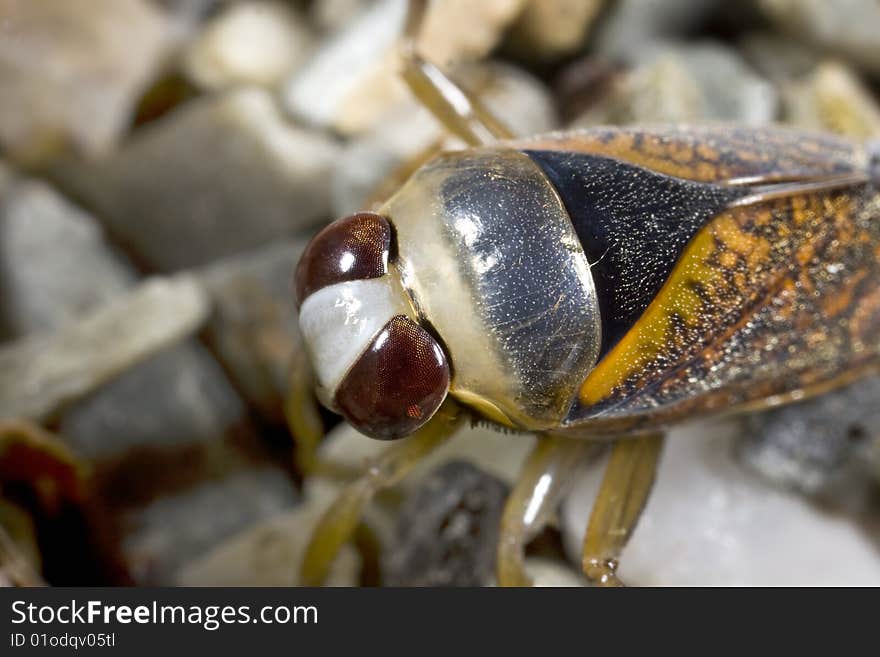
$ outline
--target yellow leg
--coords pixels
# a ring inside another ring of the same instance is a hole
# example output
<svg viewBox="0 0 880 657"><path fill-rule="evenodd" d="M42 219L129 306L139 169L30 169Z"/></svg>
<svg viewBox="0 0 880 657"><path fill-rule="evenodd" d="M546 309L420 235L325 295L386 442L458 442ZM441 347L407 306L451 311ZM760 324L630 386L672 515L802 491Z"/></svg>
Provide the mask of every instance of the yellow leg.
<svg viewBox="0 0 880 657"><path fill-rule="evenodd" d="M513 137L509 129L486 108L476 97L469 94L438 68L421 57L416 51L416 40L426 8L426 0L410 0L406 26L400 51L403 66L402 77L420 103L434 115L447 130L471 146L478 146Z"/></svg>
<svg viewBox="0 0 880 657"><path fill-rule="evenodd" d="M524 568L524 553L526 544L546 525L567 489L578 466L595 447L587 441L541 436L525 463L515 486L506 503L502 518L496 568L497 581L500 586L531 586L532 582Z"/></svg>
<svg viewBox="0 0 880 657"><path fill-rule="evenodd" d="M298 472L305 476L314 473L317 467L317 447L324 434L324 429L317 402L313 392L314 386L314 378L309 360L304 349L299 349L294 355L288 372L288 390L284 405L284 414L294 442L294 459Z"/></svg>
<svg viewBox="0 0 880 657"><path fill-rule="evenodd" d="M0 581L7 585L27 587L46 586L34 563L38 560L36 539L32 522L30 517L26 512L15 505L0 498ZM25 550L21 547L21 543L33 548L33 556L29 557ZM14 537L17 533L19 541Z"/></svg>
<svg viewBox="0 0 880 657"><path fill-rule="evenodd" d="M0 456L13 446L30 453L30 457L24 459L25 470L17 469L13 474L25 481L35 481L39 478L46 476L55 478L58 491L78 500L82 494L83 483L89 475L89 469L83 461L70 450L61 438L28 419L0 419Z"/></svg>
<svg viewBox="0 0 880 657"><path fill-rule="evenodd" d="M3 463L3 478L0 482L0 494L6 484L24 484L33 490L42 508L54 510L65 504L83 504L89 494L89 468L68 448L60 437L25 419L1 419L0 424L0 462L10 455L10 463ZM16 585L29 586L42 586L46 584L37 571L39 558L31 518L28 512L0 496L0 582L5 578ZM29 543L33 546L30 559L25 548Z"/></svg>
<svg viewBox="0 0 880 657"><path fill-rule="evenodd" d="M583 570L589 580L597 586L623 586L616 574L618 559L636 526L652 487L662 448L664 436L660 432L635 438L619 440L614 446L590 518L583 545Z"/></svg>
<svg viewBox="0 0 880 657"><path fill-rule="evenodd" d="M304 585L317 586L324 581L339 550L351 537L358 525L364 508L376 493L397 483L424 457L452 437L460 425L463 415L455 402L447 400L430 421L412 436L392 445L369 465L361 476L347 485L323 515L311 537L301 569L300 583Z"/></svg>

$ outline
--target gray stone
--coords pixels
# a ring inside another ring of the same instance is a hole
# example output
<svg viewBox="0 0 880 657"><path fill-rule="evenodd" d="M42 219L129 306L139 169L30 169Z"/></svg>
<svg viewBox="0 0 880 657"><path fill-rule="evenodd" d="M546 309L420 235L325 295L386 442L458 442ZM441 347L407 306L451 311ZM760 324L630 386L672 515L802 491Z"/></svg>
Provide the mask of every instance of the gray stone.
<svg viewBox="0 0 880 657"><path fill-rule="evenodd" d="M140 361L194 332L207 317L208 301L203 289L190 277L181 276L176 278L152 279L81 318L75 319L47 334L37 334L11 342L0 348L0 417L17 417L45 420L57 413L62 406L86 395Z"/></svg>
<svg viewBox="0 0 880 657"><path fill-rule="evenodd" d="M820 63L821 55L808 46L773 32L754 32L746 34L737 44L738 49L752 67L765 77L777 83L783 83L807 75Z"/></svg>
<svg viewBox="0 0 880 657"><path fill-rule="evenodd" d="M712 120L731 121L754 125L771 122L776 118L778 110L778 95L773 85L761 77L733 50L720 44L708 42L688 46L682 49L682 58L692 76L696 79L702 92L703 102L703 118Z"/></svg>
<svg viewBox="0 0 880 657"><path fill-rule="evenodd" d="M831 3L824 0L759 0L758 5L779 28L793 38L806 41L837 56L841 56L875 74L880 74L880 5L874 0L837 0Z"/></svg>
<svg viewBox="0 0 880 657"><path fill-rule="evenodd" d="M778 110L778 94L772 85L752 71L736 52L718 44L708 42L683 46L664 44L644 48L633 68L616 81L608 94L574 121L574 125L674 122L690 122L706 120L733 121L748 124L761 124L775 120Z"/></svg>
<svg viewBox="0 0 880 657"><path fill-rule="evenodd" d="M254 252L219 262L206 269L201 279L212 298L214 311L207 326L206 337L238 389L252 406L269 422L279 423L283 420L282 406L287 388L288 369L294 354L302 348L292 283L293 273L305 243L301 241L269 246Z"/></svg>
<svg viewBox="0 0 880 657"><path fill-rule="evenodd" d="M135 280L126 263L109 249L100 226L93 218L67 201L46 184L35 180L14 180L9 175L7 184L0 183L0 310L0 340L24 336L33 331L45 331L111 299L119 294Z"/></svg>
<svg viewBox="0 0 880 657"><path fill-rule="evenodd" d="M285 107L296 118L312 125L330 127L346 135L361 134L385 119L388 112L409 98L409 93L399 79L400 64L396 49L402 32L407 0L379 0L322 43L313 56L286 84L283 93ZM430 5L420 32L418 47L422 56L440 66L447 67L458 62L478 60L486 56L499 41L505 29L521 11L526 0L487 0L477 3L454 0L438 0Z"/></svg>
<svg viewBox="0 0 880 657"><path fill-rule="evenodd" d="M385 553L383 576L384 584L398 586L480 586L488 582L493 575L501 515L509 489L504 483L463 461L454 461L443 465L422 481L418 489L406 499L398 517L395 541Z"/></svg>
<svg viewBox="0 0 880 657"><path fill-rule="evenodd" d="M163 351L130 369L110 383L71 407L61 418L60 432L79 455L92 462L109 461L123 457L140 449L181 449L220 440L236 428L246 426L246 407L227 379L222 368L198 342L191 340Z"/></svg>
<svg viewBox="0 0 880 657"><path fill-rule="evenodd" d="M121 527L124 562L138 584L173 584L178 569L246 527L293 505L297 498L286 471L273 462L249 415L249 410L219 364L203 346L194 339L168 349L135 366L68 409L60 418L60 431L66 441L94 470L93 485L106 506L106 515Z"/></svg>
<svg viewBox="0 0 880 657"><path fill-rule="evenodd" d="M465 0L438 0L431 2L418 35L419 49L422 55L439 66L448 66L468 61L478 61L488 56L500 41L505 32L521 14L528 0L486 0L476 3Z"/></svg>
<svg viewBox="0 0 880 657"><path fill-rule="evenodd" d="M383 0L372 5L330 38L324 41L303 68L288 80L283 93L285 108L297 119L319 127L339 127L341 115L368 81L376 78L383 73L382 62L400 34L406 8L402 0Z"/></svg>
<svg viewBox="0 0 880 657"><path fill-rule="evenodd" d="M143 262L159 270L174 270L204 264L220 257L242 252L291 235L325 217L329 209L328 178L338 154L338 145L327 136L290 125L284 120L268 92L257 89L244 89L198 100L145 128L113 157L88 165L73 162L56 172L61 184L66 185L104 220L114 235Z"/></svg>
<svg viewBox="0 0 880 657"><path fill-rule="evenodd" d="M136 582L141 585L169 585L175 583L183 566L205 556L218 545L246 528L264 521L290 509L298 498L290 480L278 468L266 467L234 472L216 480L208 480L179 492L161 496L146 506L124 513L121 520L129 530L122 543L123 553ZM216 585L222 582L214 581L204 583Z"/></svg>
<svg viewBox="0 0 880 657"><path fill-rule="evenodd" d="M834 132L858 140L874 139L880 137L880 105L874 95L851 69L837 62L825 62L804 78L791 82L783 87L784 119L788 122L807 129Z"/></svg>
<svg viewBox="0 0 880 657"><path fill-rule="evenodd" d="M186 41L192 38L194 33L201 28L204 21L213 13L220 10L223 6L236 0L150 0L156 5L161 8L170 19L174 27L176 38L180 41Z"/></svg>
<svg viewBox="0 0 880 657"><path fill-rule="evenodd" d="M619 0L612 5L608 14L599 25L591 45L597 53L608 58L624 62L632 62L639 58L644 48L653 48L659 43L683 36L694 30L722 5L721 0Z"/></svg>
<svg viewBox="0 0 880 657"><path fill-rule="evenodd" d="M172 584L178 568L245 527L292 505L297 498L285 471L273 463L252 424L247 407L214 357L194 338L183 342L122 363L113 379L87 369L100 367L106 351L138 338L157 318L136 316L111 321L112 336L81 331L83 341L99 341L87 350L67 348L60 360L47 353L47 364L36 358L26 367L61 368L44 392L66 400L72 386L81 398L63 406L58 420L61 437L92 470L91 484L106 507L102 519L120 528L125 564L137 583ZM95 221L63 200L42 182L10 180L3 196L0 250L5 273L4 305L21 333L56 330L58 336L101 312L104 303L124 303L136 277L132 269L110 252ZM276 278L266 275L262 262L237 266L238 279L251 281L248 293L282 287L279 260ZM186 321L187 309L181 314L168 294L153 301L155 313L164 321ZM189 279L189 289L197 290L201 317L206 316L211 294ZM13 395L28 395L27 378L9 382ZM218 295L226 309L229 295ZM274 289L276 299L284 293Z"/></svg>
<svg viewBox="0 0 880 657"><path fill-rule="evenodd" d="M577 115L570 126L574 128L608 124L691 122L699 119L704 111L704 99L699 85L680 58L670 52L660 55L653 61L612 76L608 87L602 95L586 105L586 110Z"/></svg>
<svg viewBox="0 0 880 657"><path fill-rule="evenodd" d="M296 586L299 580L298 575L307 543L315 526L326 508L338 492L338 486L324 484L311 487L311 493L295 509L283 512L253 524L246 529L220 543L201 557L194 560L181 569L175 583L184 586ZM359 582L362 559L352 544L346 544L341 549L329 572L325 586L356 586Z"/></svg>
<svg viewBox="0 0 880 657"><path fill-rule="evenodd" d="M743 431L738 422L700 422L672 430L667 439L653 489L638 525L620 560L619 574L626 584L649 586L780 586L877 585L880 581L880 562L877 558L876 539L855 518L818 508L800 495L773 487L741 465L733 455L734 442ZM604 463L592 463L577 479L560 512L566 551L573 566L579 564L584 533L602 476Z"/></svg>
<svg viewBox="0 0 880 657"><path fill-rule="evenodd" d="M585 45L587 33L605 4L605 0L530 0L526 4L513 26L509 37L511 45L519 55L544 60L557 59L580 49Z"/></svg>
<svg viewBox="0 0 880 657"><path fill-rule="evenodd" d="M586 586L586 581L582 574L568 563L537 557L527 557L524 563L525 569L535 587L581 587Z"/></svg>
<svg viewBox="0 0 880 657"><path fill-rule="evenodd" d="M311 47L312 36L304 20L289 6L275 2L249 1L232 4L209 22L185 51L183 66L189 78L200 88L214 90L240 85L252 84L270 87L279 83L302 64Z"/></svg>
<svg viewBox="0 0 880 657"><path fill-rule="evenodd" d="M853 384L844 389L793 405L751 416L746 434L738 445L738 456L750 467L774 484L812 495L827 494L842 488L856 486L859 476L870 470L870 455L880 447L880 406L876 403L880 395L880 377L870 377Z"/></svg>
<svg viewBox="0 0 880 657"><path fill-rule="evenodd" d="M0 267L3 273L3 315L12 337L48 331L94 310L120 296L137 281L131 266L110 251L99 225L89 216L70 204L42 182L23 180L14 182L0 200ZM93 461L117 456L138 445L162 446L181 441L206 441L219 437L245 415L245 407L210 354L194 340L168 348L125 372L108 385L72 406L63 416L60 430L81 456Z"/></svg>
<svg viewBox="0 0 880 657"><path fill-rule="evenodd" d="M15 178L13 170L0 159L0 195L4 194L9 186L11 185Z"/></svg>
<svg viewBox="0 0 880 657"><path fill-rule="evenodd" d="M176 15L192 16L198 18L204 17L225 4L236 1L237 0L152 0L153 3L160 7L169 14Z"/></svg>
<svg viewBox="0 0 880 657"><path fill-rule="evenodd" d="M309 7L309 20L322 32L329 33L341 29L366 9L371 0L323 0L319 2L311 3Z"/></svg>
<svg viewBox="0 0 880 657"><path fill-rule="evenodd" d="M0 0L0 96L5 104L0 118L0 143L19 160L34 161L46 159L69 146L86 155L95 155L110 150L125 131L138 97L155 73L168 45L165 17L145 0Z"/></svg>

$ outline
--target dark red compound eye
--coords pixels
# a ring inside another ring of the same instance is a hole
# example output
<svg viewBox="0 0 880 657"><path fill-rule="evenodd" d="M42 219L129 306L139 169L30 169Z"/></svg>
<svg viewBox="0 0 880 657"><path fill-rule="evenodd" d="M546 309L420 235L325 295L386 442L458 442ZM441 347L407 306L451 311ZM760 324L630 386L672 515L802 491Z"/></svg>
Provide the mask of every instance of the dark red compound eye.
<svg viewBox="0 0 880 657"><path fill-rule="evenodd" d="M300 259L296 270L295 281L297 300L300 305L312 293L326 286L346 281L376 278L382 276L386 271L391 238L391 229L386 219L379 215L371 213L359 213L336 221L325 228L310 242Z"/></svg>
<svg viewBox="0 0 880 657"><path fill-rule="evenodd" d="M386 440L404 437L412 433L430 419L445 398L450 380L450 371L445 354L432 336L415 322L404 316L395 316L383 329L349 371L337 390L335 401L344 416L358 430L372 437Z"/></svg>

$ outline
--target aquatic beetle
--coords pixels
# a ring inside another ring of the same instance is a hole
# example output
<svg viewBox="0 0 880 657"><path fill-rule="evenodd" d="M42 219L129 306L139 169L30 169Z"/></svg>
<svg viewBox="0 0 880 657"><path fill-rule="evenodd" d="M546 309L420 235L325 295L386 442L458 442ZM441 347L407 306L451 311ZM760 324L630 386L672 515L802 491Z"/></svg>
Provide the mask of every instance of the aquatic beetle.
<svg viewBox="0 0 880 657"><path fill-rule="evenodd" d="M602 128L516 140L474 99L416 53L412 43L424 3L412 3L403 50L404 78L417 97L470 149L439 155L420 168L377 212L353 215L328 226L308 246L295 272L301 327L318 381L319 397L364 433L382 439L410 438L394 445L328 509L313 536L301 571L304 583L320 583L338 549L354 529L364 505L376 491L399 480L420 457L451 436L467 414L540 437L506 506L498 552L498 583L505 585L529 584L522 562L525 543L551 514L576 463L597 440L612 440L613 448L584 539L583 569L594 584L617 585L617 558L632 532L652 486L665 427L691 417L768 407L827 390L877 368L880 357L880 150L834 137L775 128L717 127Z"/></svg>

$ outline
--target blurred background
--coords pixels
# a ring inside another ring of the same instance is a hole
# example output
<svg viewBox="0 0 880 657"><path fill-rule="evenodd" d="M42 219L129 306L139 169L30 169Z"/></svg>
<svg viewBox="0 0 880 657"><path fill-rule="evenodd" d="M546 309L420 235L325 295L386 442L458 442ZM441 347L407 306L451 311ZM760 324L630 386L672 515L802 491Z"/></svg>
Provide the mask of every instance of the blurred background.
<svg viewBox="0 0 880 657"><path fill-rule="evenodd" d="M293 585L309 529L343 483L382 447L330 417L321 458L338 466L320 476L302 477L282 411L291 365L301 356L290 279L303 244L327 221L381 201L416 163L439 148L458 148L399 83L394 48L405 13L405 0L0 0L0 584ZM880 4L875 0L483 0L434 0L421 36L420 51L464 83L519 135L601 124L720 121L754 124L781 122L861 139L880 138ZM880 380L869 380L818 400L735 422L704 423L675 432L668 444L654 494L620 568L632 584L880 584ZM533 438L468 429L372 506L356 541L341 553L330 581L335 584L491 585L498 520L504 500ZM530 545L528 566L538 583L580 585L578 550L602 464L585 466L555 523Z"/></svg>

